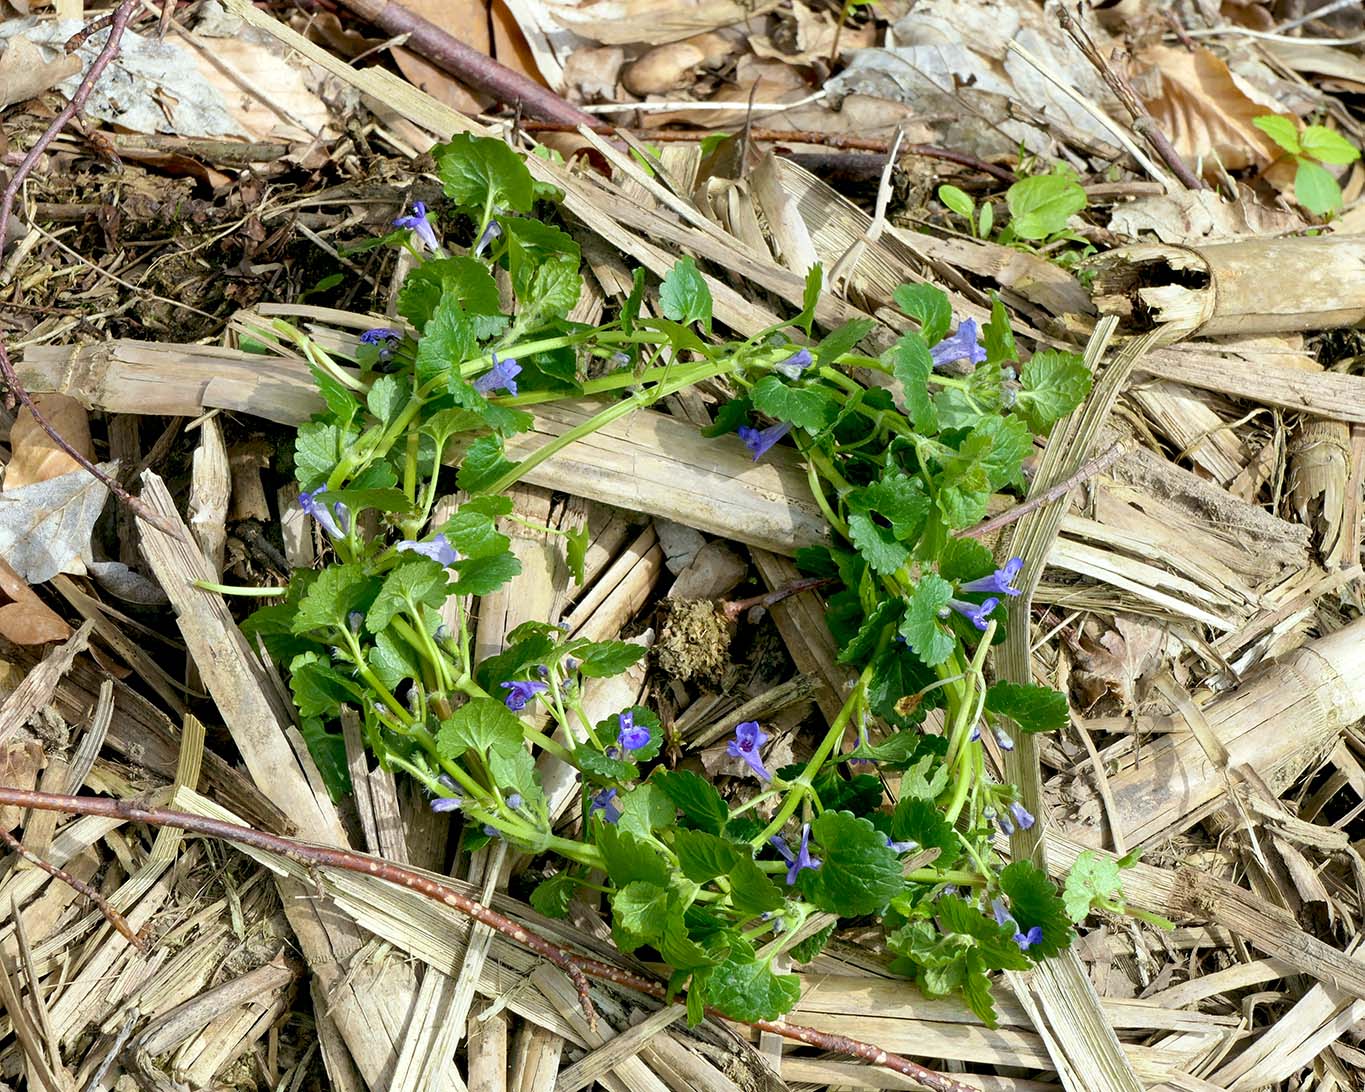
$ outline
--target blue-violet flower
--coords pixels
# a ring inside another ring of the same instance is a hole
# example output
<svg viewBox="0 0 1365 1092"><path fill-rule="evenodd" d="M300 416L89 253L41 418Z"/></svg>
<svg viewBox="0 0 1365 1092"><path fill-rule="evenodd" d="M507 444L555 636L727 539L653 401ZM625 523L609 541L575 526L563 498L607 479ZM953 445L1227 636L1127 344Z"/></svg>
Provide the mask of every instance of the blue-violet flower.
<svg viewBox="0 0 1365 1092"><path fill-rule="evenodd" d="M967 318L960 323L956 332L935 344L931 349L933 367L938 368L964 358L974 365L985 360L987 355L985 349L978 344L979 328L975 319Z"/></svg>
<svg viewBox="0 0 1365 1092"><path fill-rule="evenodd" d="M756 721L746 721L738 724L735 729L735 738L728 742L727 753L732 757L743 759L759 779L766 782L771 780L771 776L762 763L760 748L769 738Z"/></svg>
<svg viewBox="0 0 1365 1092"><path fill-rule="evenodd" d="M820 859L812 857L809 852L810 823L803 825L800 846L797 854L793 855L783 838L776 835L772 836L769 841L788 865L786 884L794 885L800 872L806 869L816 870L821 867Z"/></svg>
<svg viewBox="0 0 1365 1092"><path fill-rule="evenodd" d="M472 252L475 257L480 257L490 243L502 235L502 229L496 220L491 220L475 244Z"/></svg>
<svg viewBox="0 0 1365 1092"><path fill-rule="evenodd" d="M500 687L508 691L505 701L506 708L514 712L518 712L524 709L535 695L548 689L548 684L538 681L507 681L500 683Z"/></svg>
<svg viewBox="0 0 1365 1092"><path fill-rule="evenodd" d="M978 630L983 632L987 629L989 616L999 604L999 598L992 597L979 604L953 598L948 601L947 607L940 611L940 618L948 617L947 608L955 610L969 620Z"/></svg>
<svg viewBox="0 0 1365 1092"><path fill-rule="evenodd" d="M793 380L799 379L805 369L813 363L814 359L809 349L801 348L790 356L774 365L774 370L786 377Z"/></svg>
<svg viewBox="0 0 1365 1092"><path fill-rule="evenodd" d="M959 587L962 592L1012 596L1018 596L1021 592L1013 583L1020 573L1023 563L1022 558L1014 557L1008 560L1004 566L988 576L964 583Z"/></svg>
<svg viewBox="0 0 1365 1092"><path fill-rule="evenodd" d="M886 846L891 849L898 855L909 852L919 848L919 842L912 840L898 841L894 841L890 835L886 835Z"/></svg>
<svg viewBox="0 0 1365 1092"><path fill-rule="evenodd" d="M458 796L452 796L448 797L436 797L430 803L431 810L435 813L445 813L459 810L463 804L463 799Z"/></svg>
<svg viewBox="0 0 1365 1092"><path fill-rule="evenodd" d="M473 388L480 394L486 396L498 389L505 389L511 396L517 396L518 390L515 378L522 370L521 366L513 359L498 360L496 354L492 354L493 367L473 381Z"/></svg>
<svg viewBox="0 0 1365 1092"><path fill-rule="evenodd" d="M397 217L393 222L396 227L409 229L416 233L423 248L434 252L440 249L440 244L430 223L427 218L427 210L425 204L421 201L413 201L411 215Z"/></svg>
<svg viewBox="0 0 1365 1092"><path fill-rule="evenodd" d="M1043 938L1042 929L1040 925L1031 926L1027 931L1021 931L1016 921L1005 906L1003 899L997 898L992 901L992 908L996 923L1002 926L1007 925L1014 927L1015 931L1012 938L1021 950L1025 951L1032 946L1041 942Z"/></svg>
<svg viewBox="0 0 1365 1092"><path fill-rule="evenodd" d="M1004 751L1011 751L1014 747L1014 742L1011 736L1001 727L997 725L993 728L995 737L1000 748Z"/></svg>
<svg viewBox="0 0 1365 1092"><path fill-rule="evenodd" d="M522 807L523 799L521 794L515 791L506 795L505 802L510 809L516 810Z"/></svg>
<svg viewBox="0 0 1365 1092"><path fill-rule="evenodd" d="M766 452L791 431L791 423L782 422L761 430L748 426L740 426L737 431L739 436L751 453L756 463Z"/></svg>
<svg viewBox="0 0 1365 1092"><path fill-rule="evenodd" d="M629 710L618 715L618 744L624 752L635 751L645 747L650 742L650 732L647 727L634 725L633 712Z"/></svg>
<svg viewBox="0 0 1365 1092"><path fill-rule="evenodd" d="M301 492L299 498L299 504L304 513L317 521L329 535L335 538L345 537L345 532L338 524L326 502L320 502L316 499L322 494L327 492L327 487L324 483L311 492Z"/></svg>
<svg viewBox="0 0 1365 1092"><path fill-rule="evenodd" d="M621 812L615 802L618 791L614 788L605 788L593 796L590 803L590 814L600 813L603 820L610 824L616 824L621 817Z"/></svg>
<svg viewBox="0 0 1365 1092"><path fill-rule="evenodd" d="M403 540L396 545L396 550L417 553L448 567L454 565L459 559L459 554L453 547L444 533L437 533L429 541Z"/></svg>
<svg viewBox="0 0 1365 1092"><path fill-rule="evenodd" d="M1018 827L1022 830L1028 830L1035 824L1036 820L1034 816L1019 802L1015 802L1010 805L1010 810Z"/></svg>

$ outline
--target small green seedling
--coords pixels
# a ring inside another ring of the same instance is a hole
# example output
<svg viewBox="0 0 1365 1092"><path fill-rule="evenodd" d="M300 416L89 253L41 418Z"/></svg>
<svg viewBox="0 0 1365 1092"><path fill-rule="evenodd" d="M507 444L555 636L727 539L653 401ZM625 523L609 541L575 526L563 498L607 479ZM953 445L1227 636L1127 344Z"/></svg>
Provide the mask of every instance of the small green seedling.
<svg viewBox="0 0 1365 1092"><path fill-rule="evenodd" d="M1327 217L1341 208L1343 199L1338 181L1322 164L1346 165L1360 158L1360 150L1335 131L1320 125L1309 125L1300 133L1293 119L1280 115L1265 115L1253 119L1253 123L1264 132L1297 163L1294 185L1295 198L1301 206L1317 216Z"/></svg>
<svg viewBox="0 0 1365 1092"><path fill-rule="evenodd" d="M1072 171L1059 167L1051 173L1023 178L1012 184L1006 192L1005 199L1011 221L1000 230L997 241L1003 245L1024 244L1024 249L1033 249L1030 245L1069 239L1084 240L1068 231L1068 219L1086 207L1086 193ZM994 210L991 202L985 202L978 211L973 198L953 185L941 185L938 191L939 200L950 210L966 220L971 234L982 239L988 238L994 225Z"/></svg>
<svg viewBox="0 0 1365 1092"><path fill-rule="evenodd" d="M1134 867L1141 855L1141 849L1136 849L1116 860L1103 857L1093 851L1084 851L1078 857L1068 875L1063 894L1065 909L1072 921L1079 924L1094 910L1102 910L1130 916L1165 929L1174 929L1174 924L1164 917L1141 910L1127 904L1120 870Z"/></svg>

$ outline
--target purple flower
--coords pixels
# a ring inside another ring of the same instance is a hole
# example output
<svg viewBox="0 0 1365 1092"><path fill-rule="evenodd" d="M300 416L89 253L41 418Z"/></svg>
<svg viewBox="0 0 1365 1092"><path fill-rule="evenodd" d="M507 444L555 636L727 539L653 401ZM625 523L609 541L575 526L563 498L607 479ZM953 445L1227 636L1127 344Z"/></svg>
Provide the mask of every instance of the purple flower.
<svg viewBox="0 0 1365 1092"><path fill-rule="evenodd" d="M327 487L324 483L312 492L301 492L299 498L299 504L304 513L317 521L329 535L335 538L344 537L346 532L339 526L333 514L325 502L319 503L317 499L320 495L327 492ZM344 511L344 505L340 506Z"/></svg>
<svg viewBox="0 0 1365 1092"><path fill-rule="evenodd" d="M377 346L379 359L385 361L390 359L394 345L401 337L400 331L389 328L374 328L363 332L360 336L360 343Z"/></svg>
<svg viewBox="0 0 1365 1092"><path fill-rule="evenodd" d="M979 742L981 738L981 729L979 724L973 727L969 735L969 742Z"/></svg>
<svg viewBox="0 0 1365 1092"><path fill-rule="evenodd" d="M633 718L633 711L627 711L618 715L619 734L617 742L622 751L629 752L643 749L650 741L650 732L648 728L643 726L635 726Z"/></svg>
<svg viewBox="0 0 1365 1092"><path fill-rule="evenodd" d="M804 370L814 362L812 355L808 349L802 348L790 356L774 365L773 369L789 379L796 380L800 378Z"/></svg>
<svg viewBox="0 0 1365 1092"><path fill-rule="evenodd" d="M763 765L760 752L760 748L769 738L756 721L745 721L735 727L735 738L728 743L727 752L731 757L742 758L760 780L766 782L771 780L771 776Z"/></svg>
<svg viewBox="0 0 1365 1092"><path fill-rule="evenodd" d="M427 218L427 210L425 204L420 201L413 201L411 215L397 217L393 222L396 227L410 229L416 233L423 249L433 251L440 250L440 244L430 223Z"/></svg>
<svg viewBox="0 0 1365 1092"><path fill-rule="evenodd" d="M348 509L344 502L338 501L332 504L332 509L335 519L341 530L342 535L348 534L350 527L350 514Z"/></svg>
<svg viewBox="0 0 1365 1092"><path fill-rule="evenodd" d="M1021 593L1019 588L1012 586L1020 572L1024 563L1020 557L1009 558L1004 566L989 576L960 584L960 592L998 595L1017 596Z"/></svg>
<svg viewBox="0 0 1365 1092"><path fill-rule="evenodd" d="M1013 923L1014 920L1007 907L1003 898L998 897L992 900L992 909L993 915L997 924L1002 926L1008 923Z"/></svg>
<svg viewBox="0 0 1365 1092"><path fill-rule="evenodd" d="M443 813L452 812L460 809L463 804L463 799L458 796L451 796L449 797L436 797L430 803L431 810L436 813Z"/></svg>
<svg viewBox="0 0 1365 1092"><path fill-rule="evenodd" d="M502 230L496 220L491 220L476 243L472 252L475 257L480 256L490 243L502 235Z"/></svg>
<svg viewBox="0 0 1365 1092"><path fill-rule="evenodd" d="M474 380L473 387L480 394L486 396L498 389L505 389L511 396L516 396L518 389L515 378L523 369L513 358L499 361L496 354L492 354L492 366L486 373Z"/></svg>
<svg viewBox="0 0 1365 1092"><path fill-rule="evenodd" d="M515 791L508 794L505 800L507 806L513 810L517 810L522 806L523 800L522 795Z"/></svg>
<svg viewBox="0 0 1365 1092"><path fill-rule="evenodd" d="M443 642L447 641L451 638L452 634L451 628L446 623L440 623L437 628L434 635L435 640L439 642Z"/></svg>
<svg viewBox="0 0 1365 1092"><path fill-rule="evenodd" d="M821 859L810 857L809 849L810 823L803 824L801 840L798 853L794 856L784 840L780 836L774 835L768 840L788 865L786 882L789 886L794 885L800 872L805 869L815 870L821 867Z"/></svg>
<svg viewBox="0 0 1365 1092"><path fill-rule="evenodd" d="M1028 830L1034 825L1036 821L1034 816L1019 802L1015 802L1010 805L1009 809L1020 830Z"/></svg>
<svg viewBox="0 0 1365 1092"><path fill-rule="evenodd" d="M535 695L548 689L548 684L538 681L507 681L500 683L500 687L509 691L505 699L505 704L510 711L517 712L522 711Z"/></svg>
<svg viewBox="0 0 1365 1092"><path fill-rule="evenodd" d="M987 355L985 350L978 344L979 328L975 319L967 318L962 321L955 333L935 344L931 349L933 367L938 368L964 358L974 365L985 360Z"/></svg>
<svg viewBox="0 0 1365 1092"><path fill-rule="evenodd" d="M621 817L621 811L616 805L617 790L613 788L605 788L593 796L590 803L590 815L600 813L603 820L610 824L616 824Z"/></svg>
<svg viewBox="0 0 1365 1092"><path fill-rule="evenodd" d="M1043 938L1042 930L1040 925L1036 925L1029 928L1026 932L1016 931L1012 938L1022 951L1026 951L1032 946L1041 942Z"/></svg>
<svg viewBox="0 0 1365 1092"><path fill-rule="evenodd" d="M348 615L348 626L353 634L359 633L365 617L361 611L351 611Z"/></svg>
<svg viewBox="0 0 1365 1092"><path fill-rule="evenodd" d="M484 834L491 839L496 839L501 837L501 831L490 824L486 823L481 827Z"/></svg>
<svg viewBox="0 0 1365 1092"><path fill-rule="evenodd" d="M430 541L402 540L396 546L396 550L416 553L446 566L452 566L459 558L459 553L452 547L445 533L437 533Z"/></svg>
<svg viewBox="0 0 1365 1092"><path fill-rule="evenodd" d="M986 631L989 616L999 604L999 598L992 597L979 604L953 598L948 601L947 607L960 613L966 618L980 631ZM947 608L940 612L940 618L947 618Z"/></svg>
<svg viewBox="0 0 1365 1092"><path fill-rule="evenodd" d="M1001 727L997 725L993 728L995 737L1000 748L1005 751L1011 751L1014 747L1014 742L1011 736Z"/></svg>
<svg viewBox="0 0 1365 1092"><path fill-rule="evenodd" d="M761 430L748 426L739 426L738 435L752 454L755 463L774 445L791 431L791 423L783 422Z"/></svg>
<svg viewBox="0 0 1365 1092"><path fill-rule="evenodd" d="M1014 824L1008 815L998 815L992 812L988 809L986 817L994 820L1002 832L1007 835L1011 835L1015 833L1015 828Z"/></svg>
<svg viewBox="0 0 1365 1092"><path fill-rule="evenodd" d="M913 840L898 841L894 841L890 835L886 835L886 846L891 849L898 855L909 852L919 848L919 843Z"/></svg>

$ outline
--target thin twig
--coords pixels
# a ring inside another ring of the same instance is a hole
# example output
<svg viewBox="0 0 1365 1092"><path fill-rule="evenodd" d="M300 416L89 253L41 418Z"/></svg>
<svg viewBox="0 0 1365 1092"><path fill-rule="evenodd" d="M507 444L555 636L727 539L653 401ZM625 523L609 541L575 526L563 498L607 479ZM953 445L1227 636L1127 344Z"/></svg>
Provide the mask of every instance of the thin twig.
<svg viewBox="0 0 1365 1092"><path fill-rule="evenodd" d="M660 999L668 996L665 985L591 958L567 952L525 926L453 888L412 869L349 850L308 844L216 819L168 809L149 807L130 801L50 793L0 786L0 805L113 818L160 827L175 827L194 834L225 840L279 855L309 868L330 867L366 875L407 888L457 910L534 951L565 971L574 982L589 1022L594 1019L586 975ZM707 1008L708 1016L743 1024L824 1050L850 1055L903 1074L935 1092L978 1092L969 1086L871 1044L784 1021L737 1021L716 1009Z"/></svg>
<svg viewBox="0 0 1365 1092"><path fill-rule="evenodd" d="M1036 497L1028 499L1011 509L976 525L955 532L953 537L966 538L980 538L1012 523L1051 502L1058 499L1083 482L1101 473L1120 459L1128 451L1128 445L1120 440L1104 452L1081 465L1071 476Z"/></svg>
<svg viewBox="0 0 1365 1092"><path fill-rule="evenodd" d="M799 579L768 592L743 599L726 601L721 604L721 613L728 621L735 622L743 611L756 607L769 608L787 598L805 591L819 588L834 583L834 579L829 577L813 577Z"/></svg>
<svg viewBox="0 0 1365 1092"><path fill-rule="evenodd" d="M768 143L821 145L840 150L864 151L886 154L891 150L892 140L853 136L847 134L796 130L776 130L755 127L748 130L748 138L757 142ZM1015 174L1006 168L981 160L968 154L928 144L910 144L902 146L904 153L958 164L990 175L1006 183L1017 181ZM594 131L605 134L622 131L643 137L652 142L698 142L718 135L716 130L685 130L631 129L594 121L590 126ZM555 122L523 120L519 125L525 132L575 132L579 127Z"/></svg>
<svg viewBox="0 0 1365 1092"><path fill-rule="evenodd" d="M65 48L68 53L74 52L94 33L107 24L110 28L108 38L66 106L59 112L23 158L0 197L0 258L3 257L6 231L17 193L50 143L84 106L99 78L118 53L121 39L137 0L123 0L113 13L98 18L67 41ZM12 407L15 399L30 411L35 421L60 448L142 518L162 532L175 537L180 537L174 527L136 498L65 440L45 418L20 380L0 339L0 380L7 389L6 404Z"/></svg>
<svg viewBox="0 0 1365 1092"><path fill-rule="evenodd" d="M129 924L122 914L92 887L59 867L52 864L26 847L10 832L0 827L0 838L15 852L59 881L68 885L95 905L114 928L141 952L145 954L148 950L147 943Z"/></svg>
<svg viewBox="0 0 1365 1092"><path fill-rule="evenodd" d="M1065 30L1118 99L1132 119L1132 129L1145 138L1152 148L1183 185L1189 190L1203 190L1207 188L1201 179L1192 172L1143 104L1127 79L1118 69L1128 56L1123 50L1116 50L1108 61L1103 57L1085 29L1070 13L1064 2L1058 9L1060 22Z"/></svg>

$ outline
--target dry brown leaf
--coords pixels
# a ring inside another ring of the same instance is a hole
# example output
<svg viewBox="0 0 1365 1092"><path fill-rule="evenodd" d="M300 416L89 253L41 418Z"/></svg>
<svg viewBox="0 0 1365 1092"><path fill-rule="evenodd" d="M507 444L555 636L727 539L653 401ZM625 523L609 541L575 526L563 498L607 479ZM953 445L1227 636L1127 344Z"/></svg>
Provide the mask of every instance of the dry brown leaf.
<svg viewBox="0 0 1365 1092"><path fill-rule="evenodd" d="M749 40L750 46L758 56L796 65L827 64L837 41L840 57L856 49L869 47L875 44L878 31L876 22L871 20L858 27L845 25L840 32L834 14L829 11L816 11L797 0L793 0L789 14L784 8L777 13L777 25L771 35L754 35Z"/></svg>
<svg viewBox="0 0 1365 1092"><path fill-rule="evenodd" d="M1165 636L1164 629L1135 616L1115 615L1115 628L1104 633L1094 642L1084 634L1071 645L1078 665L1073 677L1087 708L1106 694L1112 694L1122 702L1125 709L1131 709L1138 703L1137 685L1159 665Z"/></svg>
<svg viewBox="0 0 1365 1092"><path fill-rule="evenodd" d="M745 55L738 63L733 83L707 101L737 104L736 110L691 110L663 111L646 114L642 123L647 127L660 127L675 123L696 125L708 128L719 128L742 123L747 112L744 108L751 98L758 103L793 101L807 96L809 89L793 67L776 61L764 60Z"/></svg>
<svg viewBox="0 0 1365 1092"><path fill-rule="evenodd" d="M519 23L503 0L490 0L489 15L493 32L494 54L498 62L520 73L530 80L543 86L549 87L536 61L536 56Z"/></svg>
<svg viewBox="0 0 1365 1092"><path fill-rule="evenodd" d="M45 604L42 600L4 560L0 557L0 636L16 644L33 645L64 640L72 634L69 626Z"/></svg>
<svg viewBox="0 0 1365 1092"><path fill-rule="evenodd" d="M1213 190L1194 191L1180 190L1168 195L1147 196L1116 206L1109 224L1109 230L1132 240L1149 231L1163 242L1188 245L1240 237L1277 234L1301 229L1303 220L1292 210L1266 204L1245 186L1239 186L1239 201L1231 202Z"/></svg>
<svg viewBox="0 0 1365 1092"><path fill-rule="evenodd" d="M488 9L484 0L406 0L405 6L415 14L428 20L483 54L492 54ZM391 51L401 72L414 86L461 113L478 113L490 106L491 100L477 95L465 85L412 51L396 46Z"/></svg>
<svg viewBox="0 0 1365 1092"><path fill-rule="evenodd" d="M1283 111L1277 102L1231 71L1223 61L1204 48L1193 52L1156 45L1145 50L1137 59L1151 69L1138 83L1138 89L1159 126L1194 169L1216 157L1228 170L1265 165L1280 155L1280 150L1267 135L1252 124L1253 118Z"/></svg>
<svg viewBox="0 0 1365 1092"><path fill-rule="evenodd" d="M616 83L626 55L620 46L611 47L585 48L575 50L564 63L563 76L563 92L573 101L587 103L617 101Z"/></svg>
<svg viewBox="0 0 1365 1092"><path fill-rule="evenodd" d="M551 2L545 5L555 22L578 35L604 45L656 45L688 38L700 33L731 26L780 7L780 0L757 0L751 3L740 0L589 0L585 3Z"/></svg>
<svg viewBox="0 0 1365 1092"><path fill-rule="evenodd" d="M80 463L61 449L35 420L26 406L19 410L11 434L12 457L4 475L3 490L8 491L27 485L48 480L81 469ZM46 393L33 396L35 404L48 422L74 449L92 462L94 457L87 410L79 401L64 394Z"/></svg>
<svg viewBox="0 0 1365 1092"><path fill-rule="evenodd" d="M38 46L24 38L12 37L0 60L0 108L32 98L82 70L83 62L78 54L64 55L47 62Z"/></svg>
<svg viewBox="0 0 1365 1092"><path fill-rule="evenodd" d="M0 784L29 791L36 787L39 773L46 765L46 759L41 744L34 740L21 741L15 740L0 745ZM21 822L25 811L22 807L0 807L0 829L11 831Z"/></svg>

